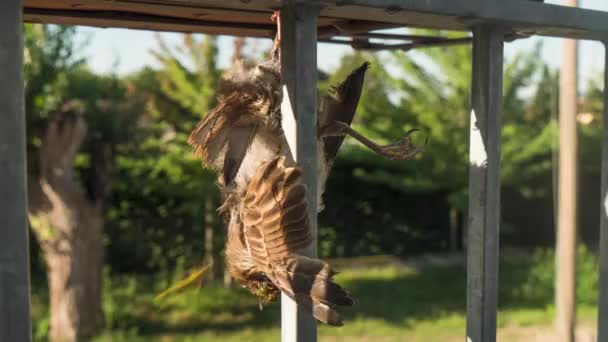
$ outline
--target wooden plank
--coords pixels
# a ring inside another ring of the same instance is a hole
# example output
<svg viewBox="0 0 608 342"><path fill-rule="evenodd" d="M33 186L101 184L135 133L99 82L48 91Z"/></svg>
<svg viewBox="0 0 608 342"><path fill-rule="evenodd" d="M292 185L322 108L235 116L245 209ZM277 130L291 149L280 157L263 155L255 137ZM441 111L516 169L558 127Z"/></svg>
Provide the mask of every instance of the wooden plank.
<svg viewBox="0 0 608 342"><path fill-rule="evenodd" d="M317 24L318 8L288 0L284 2L284 6L281 12L282 21L281 30L281 57L283 84L283 102L281 108L283 119L282 125L289 143L292 154L299 165L303 170L303 176L308 189L307 199L309 204L310 226L314 240L306 254L312 257L317 256L317 101ZM317 332L316 321L309 311L299 306L288 296L282 293L281 302L281 334L283 342L313 342L317 340Z"/></svg>
<svg viewBox="0 0 608 342"><path fill-rule="evenodd" d="M324 20L333 21L337 19L374 21L392 24L396 27L403 26L469 31L474 26L483 23L499 24L524 33L534 33L542 35L580 39L605 40L608 36L608 12L566 7L525 0L436 0L414 1L392 0L318 0L314 3L322 5L319 22L320 26L331 26ZM75 10L89 6L98 6L108 10L128 12L140 7L154 14L170 15L173 11L177 16L202 14L201 18L219 21L248 22L250 16L256 22L262 13L267 15L281 5L278 0L115 0L110 1L88 0L25 0L26 6L44 4L45 8L56 6L66 9ZM94 12L88 17L81 18L78 25L91 25L90 21L95 21ZM221 14L227 11L239 11L233 16Z"/></svg>
<svg viewBox="0 0 608 342"><path fill-rule="evenodd" d="M144 14L165 17L182 18L196 20L202 20L206 19L211 21L248 23L271 24L270 17L271 11L247 11L236 9L226 9L206 8L202 6L197 6L185 3L175 3L171 5L145 2L141 3L130 1L110 1L88 0L24 0L24 6L29 9L52 10L59 10L81 12L90 12L90 17L94 16L95 12L104 11L109 13L124 14Z"/></svg>
<svg viewBox="0 0 608 342"><path fill-rule="evenodd" d="M0 4L0 74L2 78L0 85L0 286L0 341L31 341L30 312L29 257L27 213L26 158L26 141L23 84L23 60L21 0L2 0Z"/></svg>
<svg viewBox="0 0 608 342"><path fill-rule="evenodd" d="M596 40L605 40L608 35L608 12L554 5L528 0L438 0L412 1L390 0L319 0L325 6L320 15L329 17L374 20L396 23L401 23L407 26L457 30L468 30L474 26L484 23L491 24L499 24L517 31L530 32L535 32L540 35Z"/></svg>
<svg viewBox="0 0 608 342"><path fill-rule="evenodd" d="M85 23L89 26L102 27L115 27L173 32L203 33L216 35L221 34L256 37L269 38L273 35L275 28L270 22L266 24L253 23L223 22L181 18L165 17L143 14L101 11L91 11L24 8L25 20L29 22L40 22L64 25L79 25Z"/></svg>
<svg viewBox="0 0 608 342"><path fill-rule="evenodd" d="M600 230L599 253L600 274L598 308L599 306L598 319L598 341L608 341L608 47L608 43L604 43L605 51L604 89L603 137L602 142L602 161L601 184L601 205Z"/></svg>
<svg viewBox="0 0 608 342"><path fill-rule="evenodd" d="M49 23L63 25L83 25L103 28L112 27L157 31L232 35L265 38L274 36L275 27L271 22L272 9L248 10L243 10L236 8L217 8L184 2L144 2L119 0L115 1L81 0L25 0L24 7L24 21L34 23ZM318 20L319 29L331 29L333 25L344 20L324 17ZM386 27L388 24L363 22L368 27ZM361 21L353 23L361 25Z"/></svg>
<svg viewBox="0 0 608 342"><path fill-rule="evenodd" d="M24 0L24 6L28 9L34 9L65 10L83 12L90 12L90 17L96 16L94 12L104 11L102 12L113 13L117 16L124 14L143 14L162 17L180 18L218 22L271 24L271 15L273 11L269 8L256 10L245 10L238 8L216 8L184 1L178 2L156 1L118 0L110 1L88 0ZM328 26L338 21L338 19L322 17L318 21L318 26Z"/></svg>
<svg viewBox="0 0 608 342"><path fill-rule="evenodd" d="M470 129L469 211L467 251L467 342L491 342L496 340L496 321L500 206L500 155L504 33L498 26L480 25L474 28L473 55L472 106Z"/></svg>

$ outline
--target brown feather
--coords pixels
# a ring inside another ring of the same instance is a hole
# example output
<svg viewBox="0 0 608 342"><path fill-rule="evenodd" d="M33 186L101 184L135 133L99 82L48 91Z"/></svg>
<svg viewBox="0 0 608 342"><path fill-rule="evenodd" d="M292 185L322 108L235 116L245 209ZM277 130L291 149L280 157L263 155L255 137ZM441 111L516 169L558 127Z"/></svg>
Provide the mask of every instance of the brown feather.
<svg viewBox="0 0 608 342"><path fill-rule="evenodd" d="M251 102L251 97L242 97L242 94L234 92L223 100L206 115L192 132L189 137L188 143L195 147L195 156L202 156L206 166L210 167L217 159L220 152L224 147L231 132L231 127L242 113L246 107L247 103Z"/></svg>
<svg viewBox="0 0 608 342"><path fill-rule="evenodd" d="M251 181L244 196L242 217L245 243L254 262L264 273L274 285L298 302L311 310L317 319L332 325L342 325L342 319L332 306L339 305L352 305L352 300L346 291L334 282L332 278L335 273L324 261L303 256L296 253L309 246L312 240L307 212L306 188L302 181L302 173L299 168L287 165L286 157L278 157L270 161L262 164Z"/></svg>
<svg viewBox="0 0 608 342"><path fill-rule="evenodd" d="M253 125L251 125L244 127L240 127L234 128L232 133L229 137L227 143L227 149L225 154L222 172L224 184L229 184L233 181L237 174L247 151L252 142L255 135L257 126Z"/></svg>
<svg viewBox="0 0 608 342"><path fill-rule="evenodd" d="M365 62L351 73L344 81L334 88L333 94L325 95L323 103L323 108L319 115L319 122L318 126L320 130L330 125L335 121L343 122L349 125L351 124L361 95L365 74L369 66L369 62ZM345 136L324 137L324 152L327 163L331 164L342 144Z"/></svg>

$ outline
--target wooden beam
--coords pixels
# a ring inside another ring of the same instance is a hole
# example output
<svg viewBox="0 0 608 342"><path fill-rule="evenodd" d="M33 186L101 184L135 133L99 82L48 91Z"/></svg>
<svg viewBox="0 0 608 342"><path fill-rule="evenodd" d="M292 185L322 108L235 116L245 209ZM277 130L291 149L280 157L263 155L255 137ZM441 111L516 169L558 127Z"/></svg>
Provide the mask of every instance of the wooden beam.
<svg viewBox="0 0 608 342"><path fill-rule="evenodd" d="M25 7L24 12L26 22L41 22L62 25L79 25L85 23L89 26L100 27L117 27L135 29L174 32L203 33L216 35L220 34L255 37L270 38L273 34L276 27L269 22L265 23L233 22L229 21L216 21L205 18L200 19L180 18L139 13L102 10L74 10L29 8Z"/></svg>
<svg viewBox="0 0 608 342"><path fill-rule="evenodd" d="M26 154L26 141L23 84L23 49L21 0L2 0L0 4L0 74L2 78L0 85L0 287L0 341L31 341L30 308L29 263L28 229L27 216Z"/></svg>
<svg viewBox="0 0 608 342"><path fill-rule="evenodd" d="M562 6L527 0L436 0L414 1L392 0L319 0L324 6L321 15L329 17L372 20L395 23L399 23L405 26L457 30L468 30L478 24L493 24L511 28L516 31L533 32L540 35L595 40L605 40L608 35L608 12Z"/></svg>
<svg viewBox="0 0 608 342"><path fill-rule="evenodd" d="M433 39L428 41L424 41L392 44L376 43L369 42L369 40L361 40L353 39L349 40L339 39L319 39L319 42L351 46L355 50L381 51L386 50L395 50L408 51L419 48L425 48L466 44L469 44L473 39L469 37L465 37L463 38L458 38L450 39L446 38L441 40L437 39Z"/></svg>
<svg viewBox="0 0 608 342"><path fill-rule="evenodd" d="M283 102L281 108L283 119L282 125L289 143L292 154L298 164L303 170L303 176L308 189L307 196L309 207L310 226L314 240L306 254L312 257L317 256L317 111L317 19L319 8L289 0L284 2L284 6L281 11L282 24L281 29L281 57L283 84ZM317 340L317 333L316 321L309 310L299 306L289 297L282 293L281 302L281 325L283 342L313 342Z"/></svg>
<svg viewBox="0 0 608 342"><path fill-rule="evenodd" d="M602 160L601 183L601 205L600 230L599 253L600 274L598 308L599 306L598 319L598 337L597 341L608 341L608 47L608 43L604 43L605 51L604 90L603 134L602 145Z"/></svg>
<svg viewBox="0 0 608 342"><path fill-rule="evenodd" d="M391 24L396 27L418 27L468 31L477 24L498 24L520 32L551 36L605 41L608 36L608 12L577 8L571 8L527 0L427 0L423 1L385 0L322 0L308 1L298 0L302 3L314 3L322 6L319 21L320 26L330 27L324 21L342 22L346 20L360 20ZM145 9L146 13L169 15L176 13L183 16L202 14L201 18L217 18L223 13L235 10L234 18L226 17L228 21L239 22L248 21L247 17L258 17L262 14L266 15L280 6L281 2L277 0L116 0L109 1L88 0L24 0L25 7L76 10L91 8L131 12ZM89 17L79 19L79 25L92 25L97 26L93 12ZM165 30L162 26L153 29ZM44 22L48 17L40 17Z"/></svg>
<svg viewBox="0 0 608 342"><path fill-rule="evenodd" d="M500 27L485 25L474 27L473 51L472 106L470 132L469 213L467 251L467 342L491 342L496 340L496 321L500 208L500 161L503 64L504 32Z"/></svg>

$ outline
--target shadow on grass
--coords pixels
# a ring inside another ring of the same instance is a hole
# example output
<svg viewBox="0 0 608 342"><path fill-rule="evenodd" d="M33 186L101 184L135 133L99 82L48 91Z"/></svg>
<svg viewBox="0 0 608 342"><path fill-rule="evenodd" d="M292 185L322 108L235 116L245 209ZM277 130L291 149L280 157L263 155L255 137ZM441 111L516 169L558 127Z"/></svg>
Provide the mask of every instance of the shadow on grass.
<svg viewBox="0 0 608 342"><path fill-rule="evenodd" d="M381 274L377 277L364 276L360 278L353 276L342 282L351 292L355 301L353 308L344 312L347 319L378 319L396 325L408 327L412 322L423 320L433 320L453 314L466 315L466 271L464 266L428 266L416 272L398 272L392 277ZM553 294L551 277L539 276L535 264L517 259L516 261L501 261L499 279L499 309L543 309L552 304Z"/></svg>
<svg viewBox="0 0 608 342"><path fill-rule="evenodd" d="M390 268L371 270L348 271L338 277L338 282L343 285L351 292L356 304L352 307L341 310L347 321L357 319L376 319L399 327L408 327L421 320L433 320L453 314L465 315L466 309L466 272L463 266L427 266L418 271ZM139 298L134 304L137 309L127 311L122 317L117 317L116 327L120 330L135 328L139 336L196 334L202 332L217 334L229 333L246 328L254 330L278 327L280 323L280 303L274 303L260 311L256 299L245 290L235 288L229 289L208 287L196 292L187 293L159 307L149 300ZM535 284L533 264L529 262L501 262L499 301L501 309L518 309L543 308L550 304L553 296L551 290L546 290L546 284ZM531 293L527 288L535 289Z"/></svg>
<svg viewBox="0 0 608 342"><path fill-rule="evenodd" d="M126 309L119 309L113 319L112 330L137 331L137 335L143 337L161 335L185 335L205 332L224 333L241 329L245 327L253 329L265 328L279 324L279 306L275 304L260 310L256 299L247 292L238 288L224 288L209 286L198 290L190 291L177 295L169 300L158 303L153 301L151 295L143 296L132 301ZM121 298L114 298L121 301Z"/></svg>

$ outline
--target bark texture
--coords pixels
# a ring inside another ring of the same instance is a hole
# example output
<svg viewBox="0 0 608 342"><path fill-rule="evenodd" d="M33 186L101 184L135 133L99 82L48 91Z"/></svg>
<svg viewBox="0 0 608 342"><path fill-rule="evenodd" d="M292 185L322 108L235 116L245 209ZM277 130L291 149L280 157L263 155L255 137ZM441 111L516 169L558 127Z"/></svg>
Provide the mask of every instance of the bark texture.
<svg viewBox="0 0 608 342"><path fill-rule="evenodd" d="M83 119L76 114L62 113L49 120L38 151L38 163L35 174L31 175L29 185L29 217L31 226L43 252L46 261L50 296L50 340L64 342L79 341L100 331L103 326L103 314L101 304L101 285L102 279L104 210L103 195L107 192L110 155L110 148L100 148L97 154L91 157L98 177L93 188L98 197L92 197L75 177L74 162L76 155L86 136L86 127Z"/></svg>

